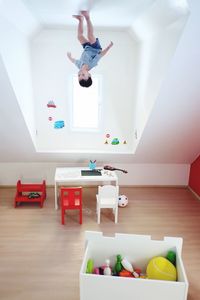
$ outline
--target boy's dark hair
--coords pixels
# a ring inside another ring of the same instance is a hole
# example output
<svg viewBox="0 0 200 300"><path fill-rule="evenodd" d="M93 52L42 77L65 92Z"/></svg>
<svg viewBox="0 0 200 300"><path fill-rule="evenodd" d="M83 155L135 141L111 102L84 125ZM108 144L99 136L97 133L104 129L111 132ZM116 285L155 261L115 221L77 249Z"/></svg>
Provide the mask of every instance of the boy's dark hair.
<svg viewBox="0 0 200 300"><path fill-rule="evenodd" d="M83 87L90 87L92 84L92 79L90 76L87 80L81 79L79 82L79 84Z"/></svg>

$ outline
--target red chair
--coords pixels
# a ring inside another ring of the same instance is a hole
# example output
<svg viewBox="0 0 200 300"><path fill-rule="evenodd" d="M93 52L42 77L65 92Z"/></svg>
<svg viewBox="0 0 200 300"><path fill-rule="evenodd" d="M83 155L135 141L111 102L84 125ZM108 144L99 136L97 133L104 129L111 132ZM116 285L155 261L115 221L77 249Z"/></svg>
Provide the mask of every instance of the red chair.
<svg viewBox="0 0 200 300"><path fill-rule="evenodd" d="M61 190L61 222L64 226L65 222L65 210L72 210L76 209L80 211L80 224L82 224L82 187L62 187Z"/></svg>

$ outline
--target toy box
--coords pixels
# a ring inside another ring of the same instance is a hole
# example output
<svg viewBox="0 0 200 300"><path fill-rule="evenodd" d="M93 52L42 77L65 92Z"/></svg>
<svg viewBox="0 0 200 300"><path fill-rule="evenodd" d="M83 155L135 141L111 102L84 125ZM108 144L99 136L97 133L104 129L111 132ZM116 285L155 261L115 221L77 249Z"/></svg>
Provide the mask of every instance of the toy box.
<svg viewBox="0 0 200 300"><path fill-rule="evenodd" d="M94 232L86 231L86 247L80 273L80 300L123 300L124 298L128 299L145 300L186 300L188 291L188 283L181 256L183 238L170 237L166 237L162 240L152 240L150 236L145 235L123 234L116 233L114 237L107 237L103 236L102 232ZM112 266L115 264L117 254L120 254L124 256L134 265L136 265L141 268L144 273L146 271L146 267L150 259L155 256L165 256L170 249L176 252L176 265L178 278L177 281L172 281L156 280L137 278L129 278L114 276L110 276L91 274L86 274L87 260L93 258L95 267L105 264L105 260L109 258Z"/></svg>

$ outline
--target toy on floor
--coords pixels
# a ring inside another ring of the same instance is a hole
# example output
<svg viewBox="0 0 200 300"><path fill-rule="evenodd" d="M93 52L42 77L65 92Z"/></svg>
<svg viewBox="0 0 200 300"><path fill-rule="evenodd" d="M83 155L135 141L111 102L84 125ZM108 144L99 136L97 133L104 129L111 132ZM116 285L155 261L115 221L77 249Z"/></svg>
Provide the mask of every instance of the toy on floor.
<svg viewBox="0 0 200 300"><path fill-rule="evenodd" d="M169 260L164 257L154 257L148 263L146 271L148 279L166 280L171 281L176 281L177 279L177 272L175 267Z"/></svg>
<svg viewBox="0 0 200 300"><path fill-rule="evenodd" d="M128 200L127 196L123 195L119 195L118 200L118 206L120 207L124 207L128 205Z"/></svg>

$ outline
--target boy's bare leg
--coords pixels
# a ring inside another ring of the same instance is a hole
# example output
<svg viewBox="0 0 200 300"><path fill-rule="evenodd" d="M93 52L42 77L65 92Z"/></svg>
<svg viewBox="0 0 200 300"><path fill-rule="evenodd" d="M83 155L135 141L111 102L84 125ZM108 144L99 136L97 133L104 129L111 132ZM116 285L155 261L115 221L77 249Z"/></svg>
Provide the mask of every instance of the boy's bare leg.
<svg viewBox="0 0 200 300"><path fill-rule="evenodd" d="M91 21L90 16L88 11L81 11L81 13L85 18L87 25L87 35L88 39L91 44L95 43L96 39L95 35L94 37L94 32L93 25Z"/></svg>
<svg viewBox="0 0 200 300"><path fill-rule="evenodd" d="M79 21L78 28L77 37L80 43L83 44L89 41L84 37L83 32L83 16L79 15L73 15L73 17Z"/></svg>

